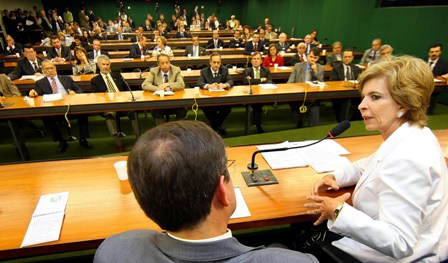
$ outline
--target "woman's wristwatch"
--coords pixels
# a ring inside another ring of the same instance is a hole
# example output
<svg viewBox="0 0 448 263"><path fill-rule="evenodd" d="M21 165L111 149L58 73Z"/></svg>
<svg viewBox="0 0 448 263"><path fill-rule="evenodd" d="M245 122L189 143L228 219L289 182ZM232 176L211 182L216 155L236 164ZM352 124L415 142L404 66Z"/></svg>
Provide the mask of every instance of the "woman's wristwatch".
<svg viewBox="0 0 448 263"><path fill-rule="evenodd" d="M335 221L339 215L343 208L344 204L345 203L342 203L336 207L333 212L333 220Z"/></svg>

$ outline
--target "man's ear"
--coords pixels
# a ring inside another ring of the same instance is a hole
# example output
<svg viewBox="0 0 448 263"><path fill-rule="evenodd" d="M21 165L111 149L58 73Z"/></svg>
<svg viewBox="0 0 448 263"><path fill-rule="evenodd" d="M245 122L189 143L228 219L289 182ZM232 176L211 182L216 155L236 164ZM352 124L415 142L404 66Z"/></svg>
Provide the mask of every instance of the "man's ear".
<svg viewBox="0 0 448 263"><path fill-rule="evenodd" d="M220 203L224 206L229 206L230 204L230 202L227 195L227 184L224 179L224 176L220 176L219 179L218 185L216 191L217 197Z"/></svg>

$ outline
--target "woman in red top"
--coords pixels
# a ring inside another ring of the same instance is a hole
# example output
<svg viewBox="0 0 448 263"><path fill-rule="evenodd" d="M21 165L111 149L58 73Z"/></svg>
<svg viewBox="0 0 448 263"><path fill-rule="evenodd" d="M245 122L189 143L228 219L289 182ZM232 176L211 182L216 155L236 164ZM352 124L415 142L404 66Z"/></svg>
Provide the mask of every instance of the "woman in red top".
<svg viewBox="0 0 448 263"><path fill-rule="evenodd" d="M283 66L284 64L284 59L282 56L278 55L278 50L275 44L270 44L269 48L268 49L268 56L264 58L263 62L263 66L266 67L272 67L275 65L273 64L278 64L278 66Z"/></svg>

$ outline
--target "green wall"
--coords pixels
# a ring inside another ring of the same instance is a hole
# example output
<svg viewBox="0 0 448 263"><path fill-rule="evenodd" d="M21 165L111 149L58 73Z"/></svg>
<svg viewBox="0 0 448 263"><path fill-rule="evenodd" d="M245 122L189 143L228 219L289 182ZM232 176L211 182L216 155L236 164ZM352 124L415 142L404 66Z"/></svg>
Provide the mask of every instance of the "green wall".
<svg viewBox="0 0 448 263"><path fill-rule="evenodd" d="M396 54L410 54L421 57L426 56L428 47L433 43L439 42L448 47L448 35L445 30L448 26L448 7L397 8L376 8L377 0L284 0L280 1L248 0L243 16L250 19L249 24L256 25L262 23L265 17L270 17L272 23L288 34L292 33L290 28L295 27L295 37L302 37L314 28L319 30L319 41L329 44L337 40L342 41L346 47L353 47L362 52L369 47L373 38L381 37L384 43L392 44ZM444 57L448 57L445 53Z"/></svg>

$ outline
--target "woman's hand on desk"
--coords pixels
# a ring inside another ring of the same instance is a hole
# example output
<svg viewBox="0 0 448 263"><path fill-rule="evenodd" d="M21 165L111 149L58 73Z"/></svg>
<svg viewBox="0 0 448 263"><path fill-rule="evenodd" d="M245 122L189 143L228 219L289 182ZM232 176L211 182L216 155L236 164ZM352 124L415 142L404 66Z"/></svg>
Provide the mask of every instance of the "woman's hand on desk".
<svg viewBox="0 0 448 263"><path fill-rule="evenodd" d="M332 174L328 174L314 184L311 190L311 194L314 195L318 195L320 190L321 191L334 190L339 190L339 187L337 183L336 182L335 176Z"/></svg>
<svg viewBox="0 0 448 263"><path fill-rule="evenodd" d="M334 215L336 207L337 208L342 204L344 204L346 200L350 198L351 194L349 193L344 193L344 194L335 198L320 196L312 195L314 196L307 196L307 200L315 202L313 203L306 203L304 206L311 209L306 212L311 215L316 215L320 214L319 218L314 222L314 225L318 225L322 223L326 220L335 220Z"/></svg>

